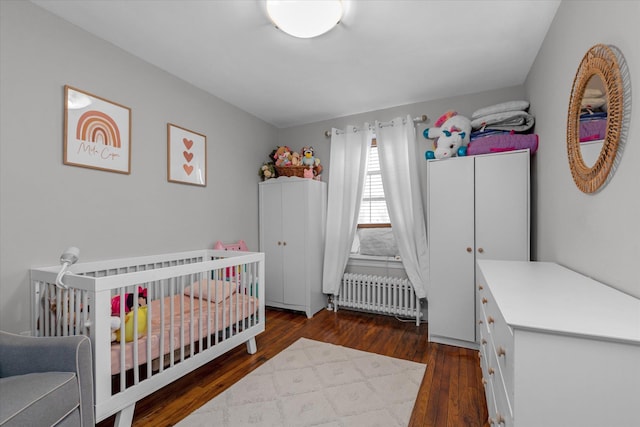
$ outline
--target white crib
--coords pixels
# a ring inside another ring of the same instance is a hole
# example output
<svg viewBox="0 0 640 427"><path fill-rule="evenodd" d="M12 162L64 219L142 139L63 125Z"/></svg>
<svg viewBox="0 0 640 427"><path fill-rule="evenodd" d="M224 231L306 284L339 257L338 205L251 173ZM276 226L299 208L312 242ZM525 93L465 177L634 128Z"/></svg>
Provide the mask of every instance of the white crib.
<svg viewBox="0 0 640 427"><path fill-rule="evenodd" d="M255 336L265 330L264 281L264 253L201 250L189 252L75 264L62 279L67 289L55 285L60 266L36 268L30 270L33 296L32 333L39 336L51 336L84 334L91 338L94 362L95 415L98 422L116 413L116 426L131 425L135 405L137 401L241 344L246 343L249 354L257 352ZM133 293L137 302L140 288L146 289L147 301L145 311L131 310L130 321L133 337L131 342L112 342L112 325L111 299L118 294L122 303L119 315L121 325L119 331L123 338L126 334L125 294Z"/></svg>

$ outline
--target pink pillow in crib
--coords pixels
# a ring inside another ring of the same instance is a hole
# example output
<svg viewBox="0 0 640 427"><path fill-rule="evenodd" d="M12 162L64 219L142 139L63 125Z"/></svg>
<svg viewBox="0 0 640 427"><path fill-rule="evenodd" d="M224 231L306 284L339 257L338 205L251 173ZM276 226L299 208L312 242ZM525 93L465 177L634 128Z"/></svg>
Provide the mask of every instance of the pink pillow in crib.
<svg viewBox="0 0 640 427"><path fill-rule="evenodd" d="M200 286L199 281L194 282L191 286L185 288L184 293L186 296L190 296L193 292L193 297L203 299L209 300L209 295L211 295L211 302L220 302L229 297L231 294L237 292L233 282L217 280L210 280L207 287L206 282L201 285Z"/></svg>

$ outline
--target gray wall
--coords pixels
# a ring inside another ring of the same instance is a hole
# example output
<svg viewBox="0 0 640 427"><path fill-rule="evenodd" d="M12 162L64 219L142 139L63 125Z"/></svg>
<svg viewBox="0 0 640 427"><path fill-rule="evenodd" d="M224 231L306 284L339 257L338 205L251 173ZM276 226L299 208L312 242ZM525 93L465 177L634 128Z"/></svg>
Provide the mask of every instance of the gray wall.
<svg viewBox="0 0 640 427"><path fill-rule="evenodd" d="M601 1L587 2L563 1L527 79L525 86L537 121L536 130L540 137L540 147L533 166L533 256L539 260L557 262L640 298L640 281L638 277L638 263L640 259L640 71L640 50L637 43L640 38L640 1ZM574 184L568 167L566 144L566 123L569 97L576 70L583 56L590 47L599 43L614 45L621 49L631 74L632 108L628 139L619 167L609 184L597 194L589 195L580 192Z"/></svg>
<svg viewBox="0 0 640 427"><path fill-rule="evenodd" d="M424 115L428 115L428 122L417 124L419 152L420 158L424 160L424 152L428 149L433 149L432 141L422 138L422 131L427 127L433 126L434 122L445 112L452 110L468 117L477 109L491 104L514 99L524 99L525 95L524 87L520 86L475 94L412 104L354 115L339 118L280 130L279 135L279 141L281 145L287 145L294 150L298 150L306 145L312 145L316 153L323 163L327 163L324 168L327 179L330 167L328 163L330 152L330 138L325 137L324 132L333 128L343 129L348 125L354 125L360 127L366 122L373 124L377 120L382 122L389 121L397 117L403 117L410 115L415 118Z"/></svg>
<svg viewBox="0 0 640 427"><path fill-rule="evenodd" d="M257 172L263 158L277 143L276 128L63 21L29 2L1 0L0 5L0 166L0 329L16 332L28 330L30 317L28 269L33 266L56 265L60 254L67 246L79 246L84 261L163 253L211 247L216 240L231 241L245 238L251 250L258 250ZM69 85L132 108L132 151L131 174L127 175L62 165L64 84ZM207 136L208 183L205 188L167 182L166 125L168 121Z"/></svg>
<svg viewBox="0 0 640 427"><path fill-rule="evenodd" d="M469 117L476 110L486 106L505 101L526 99L523 85L469 95L405 105L392 108L364 113L280 130L279 139L281 145L287 145L292 149L296 150L305 145L313 145L317 156L324 163L323 180L328 181L330 170L329 158L330 154L330 138L325 137L324 132L333 128L344 129L348 124L360 127L366 122L372 124L377 120L382 122L389 121L397 117L403 117L410 115L414 118L427 115L428 119L426 123L418 123L416 127L417 135L417 150L416 155L421 160L425 160L424 151L433 149L433 141L425 139L422 135L424 129L433 125L442 114L450 110L456 111L460 114ZM426 161L423 161L421 170L422 184L426 183ZM426 201L426 188L423 184L424 201Z"/></svg>

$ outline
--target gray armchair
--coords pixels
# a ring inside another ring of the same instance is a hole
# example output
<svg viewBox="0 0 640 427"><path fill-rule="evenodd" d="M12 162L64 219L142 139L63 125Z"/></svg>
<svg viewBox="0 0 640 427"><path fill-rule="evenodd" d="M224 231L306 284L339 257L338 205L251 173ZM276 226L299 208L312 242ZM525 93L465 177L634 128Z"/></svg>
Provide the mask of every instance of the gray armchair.
<svg viewBox="0 0 640 427"><path fill-rule="evenodd" d="M0 331L0 426L94 426L92 355L90 340L85 336L51 337L31 337L16 335Z"/></svg>

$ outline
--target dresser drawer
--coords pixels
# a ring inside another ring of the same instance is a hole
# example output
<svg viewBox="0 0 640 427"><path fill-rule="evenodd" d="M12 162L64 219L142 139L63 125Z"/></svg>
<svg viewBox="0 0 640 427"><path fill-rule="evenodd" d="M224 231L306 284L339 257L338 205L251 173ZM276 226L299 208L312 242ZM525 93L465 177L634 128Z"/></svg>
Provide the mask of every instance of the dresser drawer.
<svg viewBox="0 0 640 427"><path fill-rule="evenodd" d="M486 362L483 371L483 382L485 389L487 401L488 417L488 423L492 426L501 427L513 425L512 420L513 418L508 400L506 397L505 391L499 369L495 366L496 360L492 350L490 344L487 344L487 348L486 357L483 357L483 362Z"/></svg>
<svg viewBox="0 0 640 427"><path fill-rule="evenodd" d="M496 410L496 414L495 418L497 425L504 426L513 426L513 414L512 407L505 388L503 379L498 368L497 368L492 380L493 380L493 387Z"/></svg>
<svg viewBox="0 0 640 427"><path fill-rule="evenodd" d="M496 420L498 411L496 404L496 401L493 382L489 375L487 375L485 370L482 371L484 375L482 380L485 390L485 394L487 403L488 417L490 424L492 420Z"/></svg>
<svg viewBox="0 0 640 427"><path fill-rule="evenodd" d="M514 396L513 370L514 352L514 344L513 331L505 321L488 287L482 287L480 298L480 305L481 321L480 326L485 326L487 339L491 346L495 356L495 363L494 368L499 370L501 375L503 384L510 402L513 402Z"/></svg>
<svg viewBox="0 0 640 427"><path fill-rule="evenodd" d="M502 427L507 426L513 426L513 414L510 402L508 398L503 379L499 366L498 358L490 341L481 337L481 344L483 371L483 384L485 384L485 390L487 394L487 401L489 418L488 421L490 426Z"/></svg>

